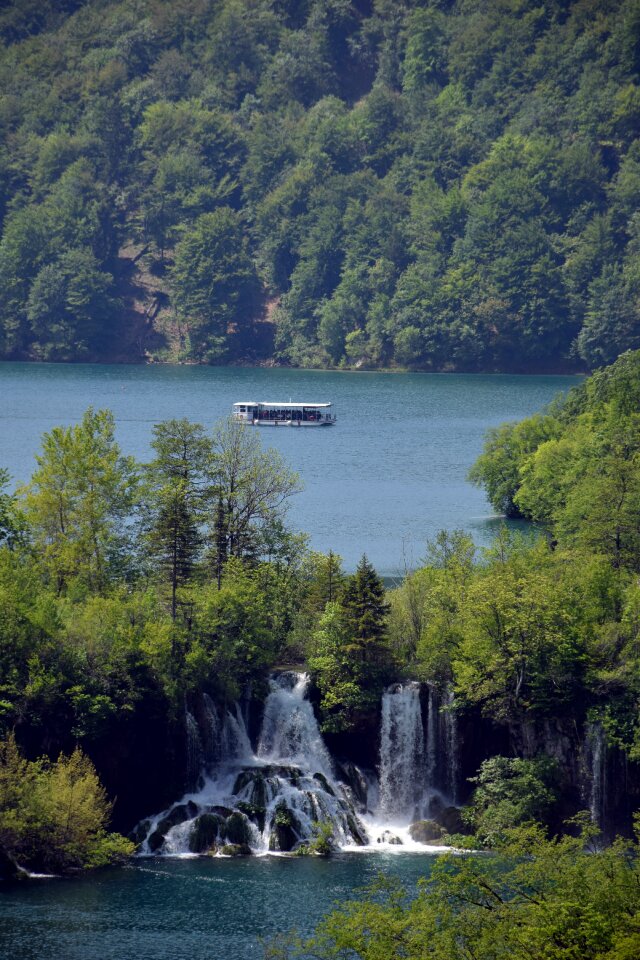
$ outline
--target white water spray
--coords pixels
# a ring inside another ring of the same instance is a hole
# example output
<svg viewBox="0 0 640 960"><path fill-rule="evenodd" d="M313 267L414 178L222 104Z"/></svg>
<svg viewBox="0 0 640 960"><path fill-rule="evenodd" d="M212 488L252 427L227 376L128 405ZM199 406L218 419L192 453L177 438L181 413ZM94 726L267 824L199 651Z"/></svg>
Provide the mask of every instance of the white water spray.
<svg viewBox="0 0 640 960"><path fill-rule="evenodd" d="M420 687L417 682L393 685L383 696L380 749L380 814L390 823L406 824L421 817L427 791L424 735L420 699Z"/></svg>

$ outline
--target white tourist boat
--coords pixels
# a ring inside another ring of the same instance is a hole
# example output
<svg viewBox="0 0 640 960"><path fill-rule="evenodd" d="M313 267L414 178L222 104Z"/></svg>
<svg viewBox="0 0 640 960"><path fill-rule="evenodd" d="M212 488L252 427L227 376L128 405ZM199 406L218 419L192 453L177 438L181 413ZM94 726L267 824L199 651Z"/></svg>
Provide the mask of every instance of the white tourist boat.
<svg viewBox="0 0 640 960"><path fill-rule="evenodd" d="M233 404L233 418L240 421L259 426L324 427L334 425L337 419L331 412L332 403L256 402L251 402L238 402Z"/></svg>

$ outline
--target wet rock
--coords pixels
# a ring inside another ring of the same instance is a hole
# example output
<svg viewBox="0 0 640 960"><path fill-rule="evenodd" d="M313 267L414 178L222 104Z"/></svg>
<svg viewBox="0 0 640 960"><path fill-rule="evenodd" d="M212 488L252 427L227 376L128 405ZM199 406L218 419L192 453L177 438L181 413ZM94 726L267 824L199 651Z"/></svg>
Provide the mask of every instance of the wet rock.
<svg viewBox="0 0 640 960"><path fill-rule="evenodd" d="M447 833L452 834L460 833L465 834L469 834L469 828L462 818L461 811L458 807L452 806L448 806L442 812L438 818L438 822L442 825Z"/></svg>
<svg viewBox="0 0 640 960"><path fill-rule="evenodd" d="M225 856L235 857L242 856L251 856L252 854L251 848L246 844L226 844L221 848L220 852Z"/></svg>
<svg viewBox="0 0 640 960"><path fill-rule="evenodd" d="M148 838L147 843L149 850L153 853L157 852L161 848L164 843L165 836L158 830L155 830Z"/></svg>
<svg viewBox="0 0 640 960"><path fill-rule="evenodd" d="M28 872L18 865L10 854L0 846L0 880L16 880L29 878Z"/></svg>
<svg viewBox="0 0 640 960"><path fill-rule="evenodd" d="M365 812L367 808L368 798L368 784L366 778L357 765L350 761L347 761L337 764L337 771L340 779L349 787L352 794L359 807L361 812Z"/></svg>
<svg viewBox="0 0 640 960"><path fill-rule="evenodd" d="M445 832L451 834L460 833L465 834L469 833L469 828L462 818L461 809L452 805L445 805L441 798L436 796L431 799L429 812L432 820L444 828Z"/></svg>
<svg viewBox="0 0 640 960"><path fill-rule="evenodd" d="M347 822L351 836L355 844L361 846L365 846L368 842L367 833L352 814L347 814Z"/></svg>
<svg viewBox="0 0 640 960"><path fill-rule="evenodd" d="M394 845L402 845L402 840L398 836L393 834L391 831L385 830L381 835L377 842L382 843L386 843Z"/></svg>
<svg viewBox="0 0 640 960"><path fill-rule="evenodd" d="M157 831L164 835L174 826L194 818L198 812L198 807L191 800L184 804L180 804L173 807L169 812L157 825Z"/></svg>
<svg viewBox="0 0 640 960"><path fill-rule="evenodd" d="M421 820L410 825L409 830L409 834L413 840L420 843L427 844L440 841L445 833L444 828L438 823L433 820Z"/></svg>
<svg viewBox="0 0 640 960"><path fill-rule="evenodd" d="M234 845L248 845L251 838L251 831L246 817L241 812L234 812L226 821L224 827L224 834L229 844Z"/></svg>
<svg viewBox="0 0 640 960"><path fill-rule="evenodd" d="M265 806L266 802L265 779L262 770L251 769L242 771L236 778L233 788L233 794L237 796L242 791L250 786L249 797L250 795L250 802L255 803L261 806Z"/></svg>
<svg viewBox="0 0 640 960"><path fill-rule="evenodd" d="M136 825L129 835L129 839L137 845L141 844L147 836L151 823L150 819L146 819Z"/></svg>
<svg viewBox="0 0 640 960"><path fill-rule="evenodd" d="M274 819L272 830L269 840L269 849L273 851L288 852L294 849L300 838L299 837L300 826L292 811L287 808L286 804L280 803L276 809Z"/></svg>
<svg viewBox="0 0 640 960"><path fill-rule="evenodd" d="M214 845L224 824L224 820L215 814L207 813L198 817L195 821L189 837L189 848L192 853L202 853L211 849Z"/></svg>
<svg viewBox="0 0 640 960"><path fill-rule="evenodd" d="M241 801L237 805L237 809L243 813L249 820L256 824L261 833L264 829L266 810L264 806L258 806L252 803Z"/></svg>
<svg viewBox="0 0 640 960"><path fill-rule="evenodd" d="M335 796L335 792L329 783L325 775L320 772L313 773L313 779L314 779L321 784L325 792L331 796Z"/></svg>

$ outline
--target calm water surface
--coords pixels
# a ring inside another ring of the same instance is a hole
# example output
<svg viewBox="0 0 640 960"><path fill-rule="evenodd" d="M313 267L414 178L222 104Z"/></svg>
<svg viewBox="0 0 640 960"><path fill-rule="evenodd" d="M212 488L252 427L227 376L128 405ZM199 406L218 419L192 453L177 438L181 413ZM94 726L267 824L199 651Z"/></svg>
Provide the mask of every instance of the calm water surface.
<svg viewBox="0 0 640 960"><path fill-rule="evenodd" d="M398 877L412 890L418 878L428 875L433 859L428 855L346 854L331 860L272 858L233 860L216 859L136 861L131 868L104 870L80 879L36 881L0 891L0 956L17 960L261 960L264 954L262 942L294 927L306 935L332 905L354 896L356 890L371 882L381 870Z"/></svg>
<svg viewBox="0 0 640 960"><path fill-rule="evenodd" d="M124 451L144 460L149 457L153 423L173 417L185 417L208 426L227 414L237 400L281 400L332 401L339 419L336 428L316 430L261 428L263 441L278 448L303 479L306 489L293 501L289 516L294 526L309 533L314 549L338 552L351 570L364 551L383 575L394 576L423 557L425 542L443 528L464 528L480 543L488 543L497 523L483 493L466 482L467 471L481 449L487 427L529 415L577 382L576 378L547 376L388 374L168 366L81 365L0 363L0 465L8 468L17 483L29 480L42 433L55 425L75 423L89 405L111 408L116 418L118 439Z"/></svg>

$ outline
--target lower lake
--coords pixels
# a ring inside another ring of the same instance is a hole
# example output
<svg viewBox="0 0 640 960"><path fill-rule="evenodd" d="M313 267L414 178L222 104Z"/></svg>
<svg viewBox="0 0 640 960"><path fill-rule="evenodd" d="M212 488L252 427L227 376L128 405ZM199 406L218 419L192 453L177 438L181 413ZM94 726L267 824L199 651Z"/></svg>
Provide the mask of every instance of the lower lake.
<svg viewBox="0 0 640 960"><path fill-rule="evenodd" d="M343 557L346 569L353 569L364 551L381 574L390 578L419 563L427 541L441 529L464 528L480 544L489 543L498 523L482 491L466 482L467 471L481 450L487 428L532 414L579 381L575 377L543 376L353 373L188 366L158 366L33 364L0 362L0 465L8 469L15 483L26 483L32 472L42 433L56 425L76 423L88 406L111 409L116 419L118 439L124 452L143 460L149 458L153 424L166 419L184 417L208 426L229 413L234 402L242 400L333 402L338 421L335 427L316 430L259 427L264 444L275 446L303 479L305 490L291 501L290 524L310 535L312 548L326 552L331 549Z"/></svg>
<svg viewBox="0 0 640 960"><path fill-rule="evenodd" d="M358 890L374 881L380 872L397 877L412 891L419 877L428 876L434 857L414 854L353 854L341 854L333 859L268 857L241 859L155 859L134 861L131 867L103 870L73 880L41 880L18 884L0 891L0 956L17 960L263 960L265 942L295 927L302 936L311 933L315 924L333 906L357 895Z"/></svg>

